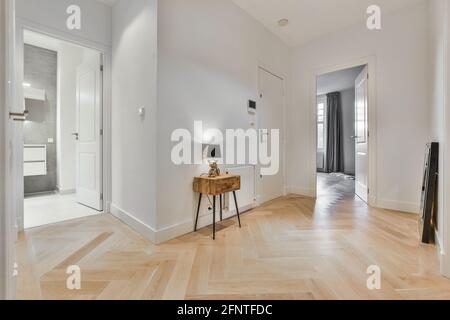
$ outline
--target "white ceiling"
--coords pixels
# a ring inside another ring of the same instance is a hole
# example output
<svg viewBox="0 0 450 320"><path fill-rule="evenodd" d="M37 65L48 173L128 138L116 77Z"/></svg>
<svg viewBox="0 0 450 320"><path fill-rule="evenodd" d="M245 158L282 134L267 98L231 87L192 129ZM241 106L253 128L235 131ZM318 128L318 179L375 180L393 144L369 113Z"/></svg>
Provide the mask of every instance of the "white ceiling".
<svg viewBox="0 0 450 320"><path fill-rule="evenodd" d="M101 2L110 6L112 6L119 0L96 0L100 2Z"/></svg>
<svg viewBox="0 0 450 320"><path fill-rule="evenodd" d="M363 70L364 66L363 66L353 68L339 71L319 76L317 80L317 95L323 95L328 93L341 91L355 87L355 81L358 76Z"/></svg>
<svg viewBox="0 0 450 320"><path fill-rule="evenodd" d="M341 29L365 22L368 16L366 12L367 8L371 5L376 4L380 6L382 10L382 15L391 12L399 10L425 0L231 0L234 2L284 41L288 45L293 47L301 45L316 38L323 36L337 30ZM278 26L278 20L288 18L290 22L288 26L283 28Z"/></svg>

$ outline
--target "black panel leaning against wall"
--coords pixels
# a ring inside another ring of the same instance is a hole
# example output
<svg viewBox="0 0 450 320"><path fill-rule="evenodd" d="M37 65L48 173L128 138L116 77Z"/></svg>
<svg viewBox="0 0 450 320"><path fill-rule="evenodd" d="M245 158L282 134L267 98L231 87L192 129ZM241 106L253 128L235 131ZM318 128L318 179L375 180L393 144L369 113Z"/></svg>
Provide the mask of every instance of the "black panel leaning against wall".
<svg viewBox="0 0 450 320"><path fill-rule="evenodd" d="M25 194L31 194L55 191L57 188L57 155L56 146L57 124L57 52L29 45L25 45L24 52L24 82L30 84L33 88L46 90L46 101L42 101L27 99L25 100L26 108L30 113L24 125L24 144L38 144L47 146L47 175L41 176L25 177L24 185L25 187Z"/></svg>

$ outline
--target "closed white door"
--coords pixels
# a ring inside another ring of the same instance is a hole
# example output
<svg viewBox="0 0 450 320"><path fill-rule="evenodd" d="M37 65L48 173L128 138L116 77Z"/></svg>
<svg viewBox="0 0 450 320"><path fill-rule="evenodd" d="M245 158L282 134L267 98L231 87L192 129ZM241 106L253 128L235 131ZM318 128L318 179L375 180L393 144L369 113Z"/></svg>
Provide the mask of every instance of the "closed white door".
<svg viewBox="0 0 450 320"><path fill-rule="evenodd" d="M356 148L355 171L355 189L356 195L366 202L368 201L368 163L369 159L368 150L369 137L368 132L368 71L367 67L366 67L357 78L355 84L356 97L355 106L355 142Z"/></svg>
<svg viewBox="0 0 450 320"><path fill-rule="evenodd" d="M76 119L77 123L76 182L77 201L81 204L90 207L99 211L103 211L102 170L102 82L102 55L96 55L90 58L77 68L77 102Z"/></svg>
<svg viewBox="0 0 450 320"><path fill-rule="evenodd" d="M268 145L269 153L274 161L277 155L273 154L274 147L271 142L272 138L271 133L271 129L278 129L280 134L279 149L279 170L277 174L273 175L259 175L258 191L259 203L264 203L284 195L283 159L283 145L284 137L283 133L284 103L284 85L282 79L262 69L259 69L259 84L260 100L257 108L259 133L260 142L267 141Z"/></svg>

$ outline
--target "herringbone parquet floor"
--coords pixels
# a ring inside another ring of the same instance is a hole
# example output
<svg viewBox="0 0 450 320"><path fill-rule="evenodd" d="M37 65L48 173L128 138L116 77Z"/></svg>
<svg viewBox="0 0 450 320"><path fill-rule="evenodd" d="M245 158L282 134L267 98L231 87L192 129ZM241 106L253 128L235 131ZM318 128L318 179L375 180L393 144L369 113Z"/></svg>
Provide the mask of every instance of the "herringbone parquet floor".
<svg viewBox="0 0 450 320"><path fill-rule="evenodd" d="M373 209L346 193L334 193L329 189L316 200L297 196L290 196L275 200L244 215L242 229L238 228L234 220L222 222L216 241L211 240L210 227L156 247L110 215L85 218L56 225L34 229L23 234L17 246L19 263L18 298L23 299L450 299L450 281L439 275L436 248L419 244L416 215ZM82 272L82 289L71 291L66 288L66 268L71 265L80 265ZM380 265L382 273L382 289L371 291L366 288L367 268L371 265Z"/></svg>

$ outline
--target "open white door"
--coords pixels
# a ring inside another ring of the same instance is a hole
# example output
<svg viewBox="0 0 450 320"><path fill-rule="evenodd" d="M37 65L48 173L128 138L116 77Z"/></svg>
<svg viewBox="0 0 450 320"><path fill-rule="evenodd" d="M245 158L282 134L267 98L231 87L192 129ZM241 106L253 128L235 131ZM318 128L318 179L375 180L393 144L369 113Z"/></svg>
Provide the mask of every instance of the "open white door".
<svg viewBox="0 0 450 320"><path fill-rule="evenodd" d="M284 195L284 185L282 165L283 163L283 138L284 96L284 85L282 79L260 68L259 71L259 83L260 99L258 107L258 126L260 130L259 135L259 139L268 141L269 150L273 150L271 143L270 129L280 129L280 169L276 175L266 176L260 175L258 186L258 196L259 203L264 203Z"/></svg>
<svg viewBox="0 0 450 320"><path fill-rule="evenodd" d="M77 108L76 113L77 131L76 136L77 140L76 161L76 178L77 182L76 186L77 200L79 203L99 211L103 211L102 168L102 94L103 88L102 73L102 56L99 54L90 58L77 68Z"/></svg>
<svg viewBox="0 0 450 320"><path fill-rule="evenodd" d="M368 148L369 139L368 130L368 69L366 66L357 78L355 84L355 129L355 142L356 148L355 171L355 189L356 195L366 202L368 202L368 163L369 159Z"/></svg>
<svg viewBox="0 0 450 320"><path fill-rule="evenodd" d="M5 194L0 201L1 216L0 221L1 236L0 243L1 247L0 266L0 297L4 299L14 299L16 291L16 274L17 268L15 250L18 229L16 217L22 209L23 197L23 188L21 183L23 179L21 162L23 150L21 136L25 114L24 109L24 104L19 102L16 97L18 86L16 71L17 63L16 56L15 7L15 0L7 0L0 3L0 49L1 77L0 108L2 113L0 126L2 131L0 147L2 154L0 176L2 185L1 192Z"/></svg>

